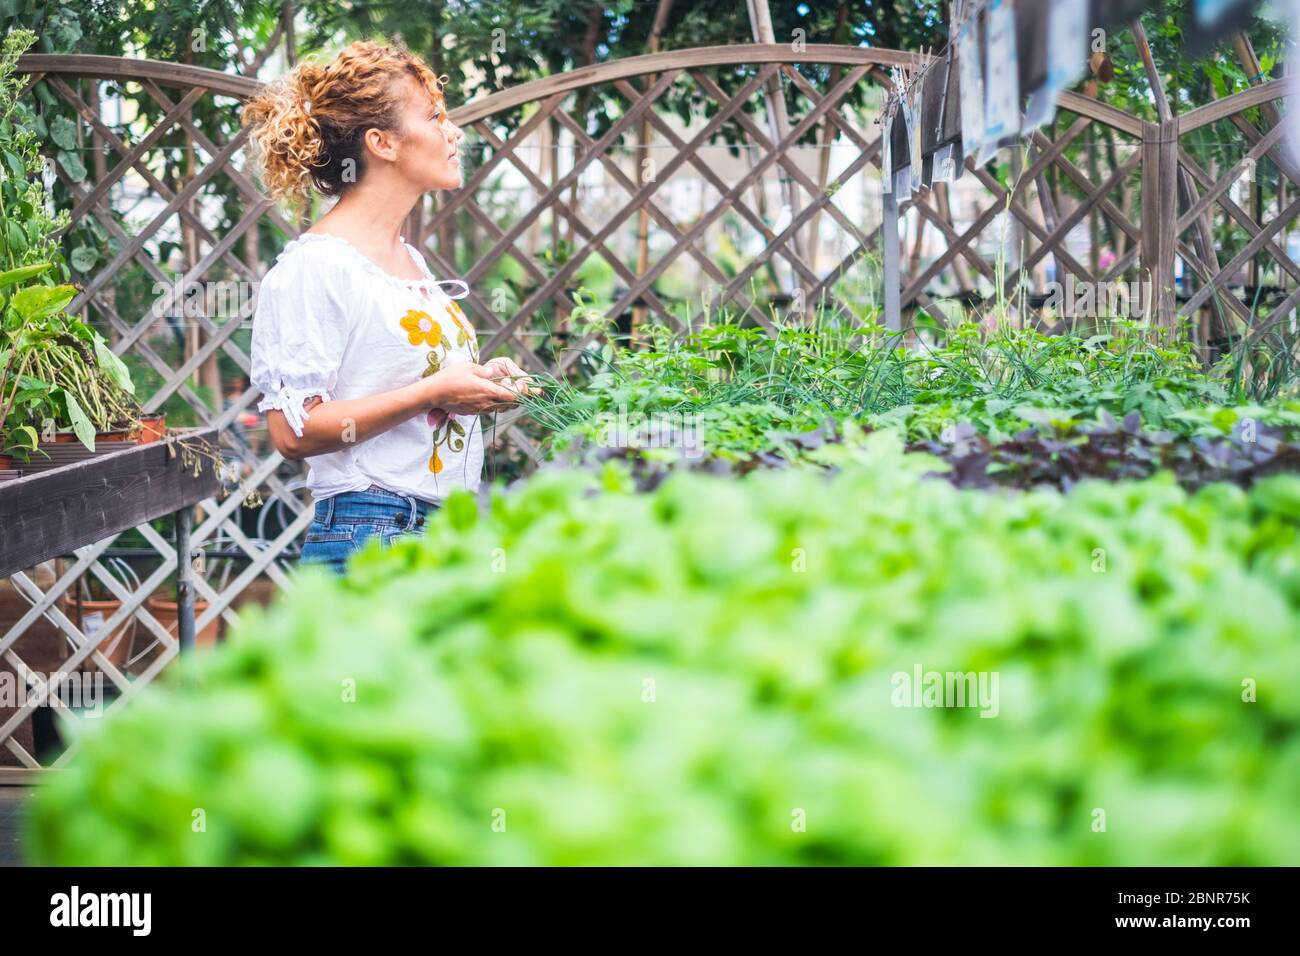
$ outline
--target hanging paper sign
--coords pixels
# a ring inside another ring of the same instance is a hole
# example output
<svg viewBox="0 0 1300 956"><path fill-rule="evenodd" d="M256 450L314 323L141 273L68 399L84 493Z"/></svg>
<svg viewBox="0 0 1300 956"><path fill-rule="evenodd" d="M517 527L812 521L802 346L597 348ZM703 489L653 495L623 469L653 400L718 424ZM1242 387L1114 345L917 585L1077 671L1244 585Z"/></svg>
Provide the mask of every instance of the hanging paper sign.
<svg viewBox="0 0 1300 956"><path fill-rule="evenodd" d="M895 178L894 189L895 193L901 196L905 193L910 192L910 171L907 167L898 171Z"/></svg>
<svg viewBox="0 0 1300 956"><path fill-rule="evenodd" d="M919 158L915 153L913 130L919 123L919 118L914 118L910 98L905 88L900 95L899 100L904 119L909 155L909 172L907 190L909 192L913 191L915 187L911 185L914 175L913 171L919 166Z"/></svg>
<svg viewBox="0 0 1300 956"><path fill-rule="evenodd" d="M1085 40L1088 34L1088 0L1049 0L1047 38L1048 42L1047 57L1048 72L1044 84L1030 96L1023 125L1022 132L1029 132L1046 124L1054 115L1061 92L1069 88L1082 76L1086 69Z"/></svg>
<svg viewBox="0 0 1300 956"><path fill-rule="evenodd" d="M990 0L987 16L985 55L986 72L985 83L985 129L979 162L984 164L995 154L999 141L1018 133L1020 126L1020 98L1014 12L1011 0Z"/></svg>
<svg viewBox="0 0 1300 956"><path fill-rule="evenodd" d="M961 158L957 153L956 144L951 143L938 149L934 155L933 166L933 182L953 182L960 176L961 166Z"/></svg>
<svg viewBox="0 0 1300 956"><path fill-rule="evenodd" d="M1214 29L1222 22L1226 20L1228 14L1233 11L1234 7L1246 5L1240 0L1194 0L1194 14L1197 27L1203 29Z"/></svg>
<svg viewBox="0 0 1300 956"><path fill-rule="evenodd" d="M1212 49L1222 38L1239 29L1245 24L1254 5L1253 0L1194 0L1191 21L1184 31L1186 52L1193 56L1200 56Z"/></svg>
<svg viewBox="0 0 1300 956"><path fill-rule="evenodd" d="M974 14L966 18L958 33L957 52L959 70L962 146L963 158L979 150L983 140L985 126L982 66L978 41L978 22Z"/></svg>
<svg viewBox="0 0 1300 956"><path fill-rule="evenodd" d="M923 166L924 162L922 145L923 139L923 84L918 77L913 83L908 92L908 98L911 102L909 128L909 151L911 159L911 191L914 192L923 187Z"/></svg>
<svg viewBox="0 0 1300 956"><path fill-rule="evenodd" d="M1084 75L1087 66L1088 0L1052 0L1048 24L1048 73L1047 86L1063 91L1074 85Z"/></svg>
<svg viewBox="0 0 1300 956"><path fill-rule="evenodd" d="M894 173L893 167L892 140L893 111L892 103L886 105L882 118L882 159L881 164L883 193L892 193Z"/></svg>
<svg viewBox="0 0 1300 956"><path fill-rule="evenodd" d="M1027 134L1047 124L1054 115L1058 92L1046 84L1030 94L1026 109L1021 132Z"/></svg>

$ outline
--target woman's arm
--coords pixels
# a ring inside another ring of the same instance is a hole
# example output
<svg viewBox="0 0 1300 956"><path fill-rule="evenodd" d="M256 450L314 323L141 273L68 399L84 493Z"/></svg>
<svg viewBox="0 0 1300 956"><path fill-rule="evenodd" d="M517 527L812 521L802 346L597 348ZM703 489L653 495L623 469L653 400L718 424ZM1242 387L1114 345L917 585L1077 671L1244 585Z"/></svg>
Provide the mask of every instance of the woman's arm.
<svg viewBox="0 0 1300 956"><path fill-rule="evenodd" d="M518 396L515 391L494 381L492 371L473 363L459 363L405 386L361 399L323 401L317 396L306 401L302 436L297 435L280 410L268 410L267 421L271 439L277 450L287 459L296 460L337 451L385 432L413 417L440 407L453 414L476 414L516 403Z"/></svg>

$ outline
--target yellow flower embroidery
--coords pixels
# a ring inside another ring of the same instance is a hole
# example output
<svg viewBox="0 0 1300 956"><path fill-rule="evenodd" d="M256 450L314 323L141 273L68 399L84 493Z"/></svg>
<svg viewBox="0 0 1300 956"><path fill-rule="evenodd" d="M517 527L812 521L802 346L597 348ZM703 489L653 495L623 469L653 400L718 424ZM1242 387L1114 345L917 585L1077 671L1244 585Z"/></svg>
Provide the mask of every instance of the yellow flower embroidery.
<svg viewBox="0 0 1300 956"><path fill-rule="evenodd" d="M468 327L464 321L465 317L463 312L457 303L451 301L446 310L448 315L459 329L468 337L474 334Z"/></svg>
<svg viewBox="0 0 1300 956"><path fill-rule="evenodd" d="M400 321L401 328L407 332L410 343L415 346L425 344L431 348L422 377L434 374L441 369L441 361L435 350L440 346L449 351L453 347L437 321L423 311L409 310ZM465 429L442 409L435 409L428 413L427 420L433 431L433 451L428 463L429 471L437 476L445 467L439 453L439 446L446 443L451 451L458 453L464 449L466 438ZM447 315L459 330L457 346L470 343L472 361L478 361L476 336L463 320L465 315L453 301L446 310Z"/></svg>
<svg viewBox="0 0 1300 956"><path fill-rule="evenodd" d="M463 312L457 303L452 300L446 308L447 314L458 329L460 333L457 338L457 345L463 346L468 344L470 349L472 361L477 362L478 358L476 333L468 326Z"/></svg>
<svg viewBox="0 0 1300 956"><path fill-rule="evenodd" d="M426 344L431 347L437 347L442 339L442 331L440 325L430 316L424 312L410 309L400 321L400 326L408 333L409 343L416 346Z"/></svg>
<svg viewBox="0 0 1300 956"><path fill-rule="evenodd" d="M464 313L456 302L452 300L447 307L446 311L458 328L469 333L466 327L461 321L464 317Z"/></svg>

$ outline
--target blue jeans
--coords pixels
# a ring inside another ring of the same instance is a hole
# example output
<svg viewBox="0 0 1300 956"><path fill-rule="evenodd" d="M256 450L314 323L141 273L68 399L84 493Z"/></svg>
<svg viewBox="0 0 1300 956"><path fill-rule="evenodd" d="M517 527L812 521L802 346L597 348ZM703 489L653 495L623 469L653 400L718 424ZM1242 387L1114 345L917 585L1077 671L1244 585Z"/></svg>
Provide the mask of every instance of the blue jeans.
<svg viewBox="0 0 1300 956"><path fill-rule="evenodd" d="M348 558L363 547L368 540L378 537L385 546L399 535L422 533L427 513L439 506L419 499L401 495L373 485L368 490L344 493L316 501L314 519L309 526L301 553L301 564L306 565L321 565L340 575L344 572Z"/></svg>

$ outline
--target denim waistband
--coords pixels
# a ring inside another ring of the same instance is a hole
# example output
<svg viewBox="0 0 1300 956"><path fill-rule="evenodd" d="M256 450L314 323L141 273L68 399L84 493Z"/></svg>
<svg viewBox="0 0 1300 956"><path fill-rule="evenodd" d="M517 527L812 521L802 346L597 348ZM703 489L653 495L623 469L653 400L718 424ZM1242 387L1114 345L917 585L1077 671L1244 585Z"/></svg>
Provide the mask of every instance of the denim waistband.
<svg viewBox="0 0 1300 956"><path fill-rule="evenodd" d="M314 518L326 528L331 528L336 522L373 524L397 527L409 531L421 528L429 511L438 509L439 505L421 499L395 493L375 485L364 491L348 492L315 501Z"/></svg>

